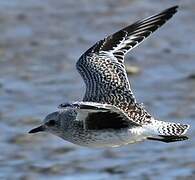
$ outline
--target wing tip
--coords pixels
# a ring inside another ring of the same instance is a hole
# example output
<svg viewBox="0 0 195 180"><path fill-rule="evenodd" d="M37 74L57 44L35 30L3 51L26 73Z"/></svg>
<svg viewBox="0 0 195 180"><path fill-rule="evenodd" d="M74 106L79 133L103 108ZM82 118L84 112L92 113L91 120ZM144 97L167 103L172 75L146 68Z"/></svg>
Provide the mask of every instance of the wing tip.
<svg viewBox="0 0 195 180"><path fill-rule="evenodd" d="M179 5L174 5L176 6L173 6L169 8L164 10L164 12L172 14L174 14L178 11Z"/></svg>

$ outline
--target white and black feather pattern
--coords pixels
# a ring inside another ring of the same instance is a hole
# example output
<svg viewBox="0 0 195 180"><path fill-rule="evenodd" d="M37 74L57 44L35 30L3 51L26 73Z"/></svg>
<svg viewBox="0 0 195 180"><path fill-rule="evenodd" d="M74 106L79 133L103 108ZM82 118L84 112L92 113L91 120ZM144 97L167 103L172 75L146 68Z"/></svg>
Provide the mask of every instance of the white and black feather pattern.
<svg viewBox="0 0 195 180"><path fill-rule="evenodd" d="M137 22L117 32L98 42L84 53L77 62L76 66L79 72L85 81L86 87L85 97L84 95L83 101L89 101L93 102L110 104L115 106L119 108L127 114L131 120L141 125L143 124L147 124L151 122L151 117L149 113L141 106L137 103L135 98L131 90L129 81L128 80L124 64L124 58L125 54L142 42L144 39L170 19L177 10L177 6L175 6L166 10L165 10L158 14Z"/></svg>
<svg viewBox="0 0 195 180"><path fill-rule="evenodd" d="M144 40L152 33L160 27L168 20L170 19L177 10L177 5L173 7L168 9L156 15L154 15L145 19L138 21L131 25L126 27L123 29L111 35L104 39L101 47L98 51L111 51L121 64L122 62L123 64L125 54L141 43Z"/></svg>
<svg viewBox="0 0 195 180"><path fill-rule="evenodd" d="M143 126L148 132L153 134L154 135L172 136L180 136L184 135L187 131L189 129L190 125L177 123L167 122L157 120L153 119L152 118L152 123L145 126L144 124Z"/></svg>

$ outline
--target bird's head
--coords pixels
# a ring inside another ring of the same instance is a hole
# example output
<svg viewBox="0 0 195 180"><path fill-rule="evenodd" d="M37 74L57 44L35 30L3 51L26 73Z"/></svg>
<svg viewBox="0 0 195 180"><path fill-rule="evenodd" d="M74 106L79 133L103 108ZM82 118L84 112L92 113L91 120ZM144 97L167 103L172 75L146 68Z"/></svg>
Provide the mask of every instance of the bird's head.
<svg viewBox="0 0 195 180"><path fill-rule="evenodd" d="M43 121L42 125L39 126L29 131L29 133L45 132L47 132L51 133L60 137L65 137L68 132L71 128L72 122L75 120L76 116L76 112L71 110L61 110L52 113L46 116L44 120Z"/></svg>
<svg viewBox="0 0 195 180"><path fill-rule="evenodd" d="M46 132L50 132L50 133L58 135L59 132L61 128L61 113L58 111L52 113L48 115L47 115L43 121L42 125L38 126L39 127L33 128L33 129L28 132L30 133L35 133L44 131Z"/></svg>

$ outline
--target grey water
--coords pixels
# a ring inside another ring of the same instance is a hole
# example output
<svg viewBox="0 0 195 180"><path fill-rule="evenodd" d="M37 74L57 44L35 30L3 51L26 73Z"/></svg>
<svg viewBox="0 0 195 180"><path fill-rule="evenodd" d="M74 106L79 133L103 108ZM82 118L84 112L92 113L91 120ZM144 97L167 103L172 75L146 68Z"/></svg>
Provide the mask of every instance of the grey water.
<svg viewBox="0 0 195 180"><path fill-rule="evenodd" d="M195 86L195 0L180 1L124 0L96 0L92 1L86 0L60 0L56 1L50 0L41 1L37 0L0 0L0 7L0 179L20 179L24 180L45 179L79 180L130 179L156 180L161 179L195 179ZM144 103L147 110L157 118L164 120L190 124L191 128L189 132L190 140L168 144L157 142L144 142L117 148L111 148L93 149L76 146L49 134L42 133L33 135L27 133L31 128L39 124L48 113L55 111L60 103L82 99L85 87L80 75L76 72L75 63L81 54L97 41L127 25L158 12L175 4L180 4L179 12L165 25L140 46L129 53L126 58L126 65L138 67L140 72L129 76L132 88L138 101Z"/></svg>

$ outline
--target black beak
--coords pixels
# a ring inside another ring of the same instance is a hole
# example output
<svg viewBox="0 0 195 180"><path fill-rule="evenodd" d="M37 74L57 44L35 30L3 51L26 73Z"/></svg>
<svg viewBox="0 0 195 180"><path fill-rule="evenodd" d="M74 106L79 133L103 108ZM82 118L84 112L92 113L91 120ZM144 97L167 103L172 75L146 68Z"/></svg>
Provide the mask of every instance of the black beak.
<svg viewBox="0 0 195 180"><path fill-rule="evenodd" d="M35 133L40 132L45 130L44 126L42 125L29 131L28 133Z"/></svg>

